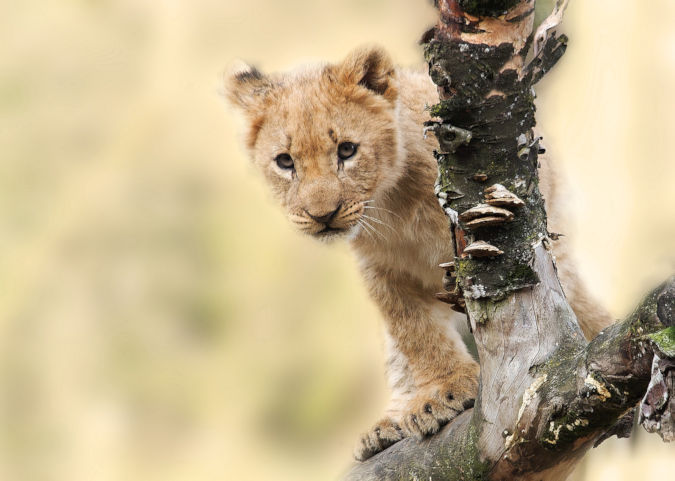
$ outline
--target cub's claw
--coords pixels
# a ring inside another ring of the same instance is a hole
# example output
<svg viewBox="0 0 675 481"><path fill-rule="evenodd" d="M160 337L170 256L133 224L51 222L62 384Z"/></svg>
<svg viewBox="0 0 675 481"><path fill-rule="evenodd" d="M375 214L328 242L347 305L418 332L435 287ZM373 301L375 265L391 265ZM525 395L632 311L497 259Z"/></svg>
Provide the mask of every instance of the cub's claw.
<svg viewBox="0 0 675 481"><path fill-rule="evenodd" d="M401 427L390 418L384 418L373 426L370 430L362 435L355 449L354 454L355 458L359 461L363 461L382 451L390 446L403 439L405 435Z"/></svg>
<svg viewBox="0 0 675 481"><path fill-rule="evenodd" d="M405 415L403 419L403 426L407 435L419 438L436 433L442 426L462 412L449 407L437 399L431 399L423 402L410 412Z"/></svg>
<svg viewBox="0 0 675 481"><path fill-rule="evenodd" d="M470 375L470 369L462 374L454 376L427 390L424 394L417 397L411 404L410 409L403 417L402 426L406 435L421 438L436 433L446 424L465 410L473 407L478 388L477 377Z"/></svg>
<svg viewBox="0 0 675 481"><path fill-rule="evenodd" d="M420 438L436 433L446 424L465 410L473 407L478 390L478 365L474 362L465 362L454 365L455 370L450 376L428 383L421 388L418 395L407 404L400 424L391 417L387 417L379 421L367 432L362 435L354 452L354 456L358 461L363 461L382 451L404 438L413 436Z"/></svg>

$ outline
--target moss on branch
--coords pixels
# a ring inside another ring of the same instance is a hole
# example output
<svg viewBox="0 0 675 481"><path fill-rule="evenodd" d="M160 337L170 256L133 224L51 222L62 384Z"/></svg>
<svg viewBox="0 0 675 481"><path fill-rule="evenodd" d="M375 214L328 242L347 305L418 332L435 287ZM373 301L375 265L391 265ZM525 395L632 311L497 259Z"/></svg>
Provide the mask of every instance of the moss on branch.
<svg viewBox="0 0 675 481"><path fill-rule="evenodd" d="M675 276L650 293L627 319L608 328L584 348L569 349L563 345L545 365L534 367L537 377L525 394L518 418L519 423L504 432L504 450L497 459L487 459L481 449L480 432L487 427L475 409L466 411L434 437L423 440L407 439L355 467L345 479L349 481L389 481L433 478L442 481L497 479L529 479L527 473L540 473L568 460L581 457L595 442L637 404L650 380L650 368L654 346L650 339L655 332L671 341L672 327L664 328L667 318L659 314L659 301L673 303L675 299Z"/></svg>

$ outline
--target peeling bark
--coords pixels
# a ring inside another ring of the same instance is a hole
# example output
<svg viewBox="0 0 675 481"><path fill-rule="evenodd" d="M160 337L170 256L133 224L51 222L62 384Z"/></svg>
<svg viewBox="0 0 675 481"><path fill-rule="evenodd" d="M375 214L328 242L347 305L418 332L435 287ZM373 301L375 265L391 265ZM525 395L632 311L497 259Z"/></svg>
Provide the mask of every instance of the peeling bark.
<svg viewBox="0 0 675 481"><path fill-rule="evenodd" d="M438 137L440 149L435 154L440 169L435 191L448 216L454 239L455 260L445 264L444 287L450 292L437 295L467 313L477 346L481 368L480 391L474 408L459 416L436 436L420 441L408 438L352 469L346 480L513 480L563 480L588 450L611 434L623 434L635 406L642 400L640 417L647 428L659 432L664 439L672 439L675 428L672 412L675 402L675 330L674 326L675 276L648 295L629 318L606 329L587 344L559 283L550 250L543 199L538 190L537 172L539 140L532 130L535 124L534 86L564 54L567 39L554 33L568 0L557 0L553 13L534 32L534 0L439 0L439 24L425 35L425 54L432 79L438 86L441 102L430 109L434 119L425 126Z"/></svg>

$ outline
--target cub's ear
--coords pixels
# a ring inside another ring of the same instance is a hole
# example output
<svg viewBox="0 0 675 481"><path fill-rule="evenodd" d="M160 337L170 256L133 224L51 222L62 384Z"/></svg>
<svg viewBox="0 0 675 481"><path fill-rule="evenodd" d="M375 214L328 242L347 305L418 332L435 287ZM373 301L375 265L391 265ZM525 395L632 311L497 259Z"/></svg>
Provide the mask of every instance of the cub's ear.
<svg viewBox="0 0 675 481"><path fill-rule="evenodd" d="M255 68L240 61L237 65L230 69L225 75L223 92L226 99L233 105L245 111L254 110L265 97L272 87L272 81Z"/></svg>
<svg viewBox="0 0 675 481"><path fill-rule="evenodd" d="M364 47L351 52L343 62L337 66L338 78L343 82L347 84L358 84L384 97L388 100L393 102L396 98L397 94L395 83L396 72L392 60L386 51L379 47Z"/></svg>

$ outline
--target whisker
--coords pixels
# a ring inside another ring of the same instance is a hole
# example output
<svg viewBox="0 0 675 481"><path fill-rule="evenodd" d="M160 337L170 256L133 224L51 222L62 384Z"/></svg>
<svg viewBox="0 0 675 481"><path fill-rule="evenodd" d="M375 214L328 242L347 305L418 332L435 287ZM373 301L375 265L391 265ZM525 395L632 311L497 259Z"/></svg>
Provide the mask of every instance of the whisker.
<svg viewBox="0 0 675 481"><path fill-rule="evenodd" d="M368 234L368 235L373 241L375 240L372 235L371 233L365 226L361 220L358 220L357 223L360 227L361 226L363 231Z"/></svg>
<svg viewBox="0 0 675 481"><path fill-rule="evenodd" d="M390 210L384 208L373 206L364 206L364 209L369 209L380 210L388 213L399 218L399 219L403 220L403 218L398 214Z"/></svg>
<svg viewBox="0 0 675 481"><path fill-rule="evenodd" d="M359 221L366 231L373 233L375 232L373 227L364 219L359 219Z"/></svg>
<svg viewBox="0 0 675 481"><path fill-rule="evenodd" d="M361 218L361 221L371 229L376 234L380 236L383 240L387 240L385 236L365 219Z"/></svg>
<svg viewBox="0 0 675 481"><path fill-rule="evenodd" d="M373 232L371 227L367 224L365 220L361 219L359 219L359 223L363 228L363 230L369 234L372 240L373 239L374 240L372 233Z"/></svg>
<svg viewBox="0 0 675 481"><path fill-rule="evenodd" d="M396 232L393 227L392 227L379 219L363 214L362 213L362 217L369 219L388 228L394 232Z"/></svg>
<svg viewBox="0 0 675 481"><path fill-rule="evenodd" d="M380 207L374 206L364 206L364 208L379 210L389 213L398 217L400 217L400 215L388 209Z"/></svg>

